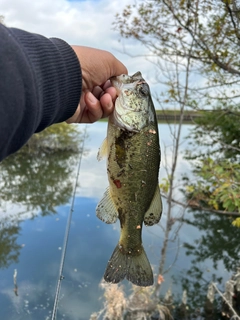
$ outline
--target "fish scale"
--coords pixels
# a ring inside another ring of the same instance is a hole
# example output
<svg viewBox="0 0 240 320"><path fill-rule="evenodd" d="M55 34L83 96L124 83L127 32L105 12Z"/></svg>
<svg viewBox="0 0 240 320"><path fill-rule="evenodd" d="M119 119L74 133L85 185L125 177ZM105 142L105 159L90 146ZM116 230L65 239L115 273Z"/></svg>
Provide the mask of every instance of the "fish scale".
<svg viewBox="0 0 240 320"><path fill-rule="evenodd" d="M119 241L109 261L105 272L104 279L109 282L117 283L125 278L125 277L133 283L140 286L147 286L153 284L153 275L151 267L142 244L142 230L143 222L147 225L152 225L158 222L161 216L162 206L158 182L158 176L160 161L160 152L158 128L154 106L151 97L149 87L139 72L131 77L126 75L117 77L112 82L118 91L119 97L116 101L115 106L115 111L109 118L107 137L99 152L99 158L105 153L107 156L107 170L109 183L109 187L105 193L96 210L99 218L108 223L112 223L119 219L121 228L121 233Z"/></svg>

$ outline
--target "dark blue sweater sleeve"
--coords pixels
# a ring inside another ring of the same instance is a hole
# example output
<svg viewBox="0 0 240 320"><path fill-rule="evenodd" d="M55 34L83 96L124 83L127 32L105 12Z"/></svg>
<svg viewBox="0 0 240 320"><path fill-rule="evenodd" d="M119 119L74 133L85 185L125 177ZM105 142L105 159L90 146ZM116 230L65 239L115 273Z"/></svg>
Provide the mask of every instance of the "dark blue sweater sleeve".
<svg viewBox="0 0 240 320"><path fill-rule="evenodd" d="M64 121L73 115L78 105L80 99L82 82L80 65L77 57L74 51L67 43L62 40L53 38L49 39L39 35L26 32L22 30L11 28L7 28L0 24L0 161L8 155L16 151L27 142L33 133L40 131L52 124Z"/></svg>

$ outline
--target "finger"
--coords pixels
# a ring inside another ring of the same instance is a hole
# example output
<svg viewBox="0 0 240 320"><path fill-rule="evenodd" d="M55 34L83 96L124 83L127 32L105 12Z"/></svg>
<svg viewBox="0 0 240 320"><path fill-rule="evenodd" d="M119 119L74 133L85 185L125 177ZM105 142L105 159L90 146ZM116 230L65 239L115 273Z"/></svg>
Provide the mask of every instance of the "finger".
<svg viewBox="0 0 240 320"><path fill-rule="evenodd" d="M93 96L92 93L88 92L85 97L86 108L85 109L82 116L81 122L85 122L90 123L94 122L102 118L107 117L112 113L113 109L113 103L111 95L107 93L103 95L100 99L100 101Z"/></svg>
<svg viewBox="0 0 240 320"><path fill-rule="evenodd" d="M85 96L85 103L86 105L82 114L81 121L83 123L92 123L102 118L103 114L103 111L99 100L90 92L87 92Z"/></svg>
<svg viewBox="0 0 240 320"><path fill-rule="evenodd" d="M92 92L94 96L98 99L101 98L99 97L103 94L103 90L100 86L96 86L94 87Z"/></svg>
<svg viewBox="0 0 240 320"><path fill-rule="evenodd" d="M114 108L113 99L112 95L110 93L106 92L100 99L100 102L102 107L103 113L102 118L108 117L113 111ZM110 91L111 93L111 90Z"/></svg>
<svg viewBox="0 0 240 320"><path fill-rule="evenodd" d="M117 92L115 88L111 86L112 87L107 88L105 91L105 93L111 94L110 95L112 99L112 101L115 101L117 97Z"/></svg>
<svg viewBox="0 0 240 320"><path fill-rule="evenodd" d="M117 92L115 88L112 86L110 81L104 85L103 90L102 88L98 86L94 87L93 91L92 92L95 97L99 100L105 93L109 93L112 98L113 102L115 100L117 96Z"/></svg>
<svg viewBox="0 0 240 320"><path fill-rule="evenodd" d="M112 86L111 81L109 80L107 80L103 85L102 87L104 91L105 90L110 87Z"/></svg>
<svg viewBox="0 0 240 320"><path fill-rule="evenodd" d="M90 92L88 92L85 96L85 100L86 106L84 111L85 111L82 118L82 122L90 122L90 123L94 122L98 120L102 117L103 113L100 103L100 101Z"/></svg>

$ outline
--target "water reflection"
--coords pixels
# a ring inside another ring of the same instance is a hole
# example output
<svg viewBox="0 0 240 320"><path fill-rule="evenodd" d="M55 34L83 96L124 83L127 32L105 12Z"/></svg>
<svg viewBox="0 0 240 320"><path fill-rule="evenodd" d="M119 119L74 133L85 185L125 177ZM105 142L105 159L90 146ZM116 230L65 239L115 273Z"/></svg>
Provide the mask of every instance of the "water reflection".
<svg viewBox="0 0 240 320"><path fill-rule="evenodd" d="M17 263L20 252L21 246L17 243L17 239L20 229L20 227L16 225L9 226L7 223L5 226L5 223L1 221L0 226L0 268L7 268L13 263Z"/></svg>
<svg viewBox="0 0 240 320"><path fill-rule="evenodd" d="M0 268L7 268L13 263L17 263L19 259L20 251L22 247L17 241L21 228L19 224L22 221L24 214L28 213L28 218L34 218L39 212L43 216L56 212L56 207L64 204L68 202L72 192L72 183L71 174L74 166L77 160L77 155L71 152L61 152L49 154L43 153L36 154L19 152L7 158L1 163L0 168L1 190L0 188L1 209L5 207L6 215L1 217L0 224ZM21 209L11 222L8 217L8 208L9 203L14 204L21 204Z"/></svg>
<svg viewBox="0 0 240 320"><path fill-rule="evenodd" d="M72 183L75 176L76 155L68 153L55 154L23 155L17 154L6 159L0 166L0 175L1 185L0 196L1 202L0 241L0 319L35 320L50 319L53 303L63 240L72 188ZM164 239L164 228L169 226L169 240L166 254L164 280L161 287L161 303L165 298L166 292L171 288L174 310L180 310L176 307L181 305L183 291L187 289L187 304L192 313L205 305L209 281L219 282L219 289L224 290L224 284L236 270L239 257L239 245L238 241L240 230L233 227L230 219L202 212L185 211L184 218L179 222L180 209L175 206L171 228L164 211L161 221L162 228L158 226L143 228L143 241L150 261L156 271L159 267ZM58 319L81 320L89 319L91 314L100 310L104 303L103 293L99 286L106 264L119 237L119 225L106 225L95 217L95 208L107 186L106 167L105 161L98 163L96 159L97 152L106 133L106 123L91 125L88 147L90 150L87 156L83 159L80 174L80 187L76 198L64 271L65 278L62 286L58 314ZM160 133L162 133L162 143L169 144L169 133L166 126L160 125ZM17 269L18 297L14 292L13 273ZM179 170L180 174L187 169L186 162L180 157ZM185 315L177 313L176 319L184 319ZM127 288L128 284L124 280L123 285ZM169 162L171 153L166 158ZM125 289L125 295L130 292ZM164 202L164 209L168 205Z"/></svg>
<svg viewBox="0 0 240 320"><path fill-rule="evenodd" d="M193 242L184 244L187 249L186 254L195 258L192 261L195 265L208 259L211 259L214 269L218 269L220 260L223 263L225 270L229 272L235 272L239 264L240 242L239 243L240 229L235 227L231 223L233 219L228 217L205 212L196 212L192 213L190 210L191 219L184 219L184 223L194 226L198 230L203 232L200 237Z"/></svg>
<svg viewBox="0 0 240 320"><path fill-rule="evenodd" d="M72 189L71 173L75 164L77 159L77 155L71 152L66 152L49 153L51 154L41 153L37 154L31 153L24 153L20 152L10 156L1 163L0 167L1 191L0 189L1 206L3 206L3 201L10 201L13 203L21 203L27 212L32 212L33 216L36 211L40 211L43 216L50 213L55 213L55 207L67 203L71 195Z"/></svg>
<svg viewBox="0 0 240 320"><path fill-rule="evenodd" d="M211 282L217 283L223 293L225 290L225 284L237 271L239 267L239 261L240 245L239 241L240 233L240 229L235 227L231 223L232 219L228 217L205 212L192 212L190 211L184 221L184 223L195 228L199 231L199 236L193 241L184 243L184 247L186 248L186 255L191 258L191 263L181 281L183 289L187 289L189 302L192 310L203 307L208 289ZM216 300L220 302L218 297Z"/></svg>

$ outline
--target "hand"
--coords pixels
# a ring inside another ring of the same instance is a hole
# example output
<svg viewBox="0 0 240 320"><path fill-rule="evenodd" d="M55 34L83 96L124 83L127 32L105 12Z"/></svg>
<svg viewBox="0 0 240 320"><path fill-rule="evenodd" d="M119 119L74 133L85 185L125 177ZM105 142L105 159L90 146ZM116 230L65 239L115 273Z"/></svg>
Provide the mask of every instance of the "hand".
<svg viewBox="0 0 240 320"><path fill-rule="evenodd" d="M127 74L127 70L125 66L110 53L102 50L79 46L72 46L80 62L82 71L82 94L80 103L74 115L66 121L69 123L91 123L108 116L112 113L114 106L114 102L117 96L116 89L111 86L109 79L114 76L117 76L121 74Z"/></svg>

